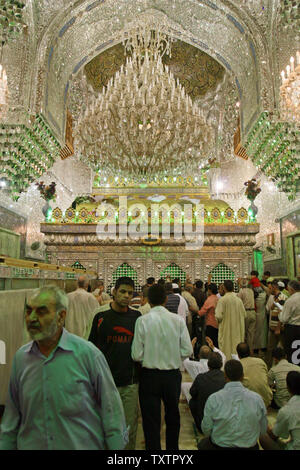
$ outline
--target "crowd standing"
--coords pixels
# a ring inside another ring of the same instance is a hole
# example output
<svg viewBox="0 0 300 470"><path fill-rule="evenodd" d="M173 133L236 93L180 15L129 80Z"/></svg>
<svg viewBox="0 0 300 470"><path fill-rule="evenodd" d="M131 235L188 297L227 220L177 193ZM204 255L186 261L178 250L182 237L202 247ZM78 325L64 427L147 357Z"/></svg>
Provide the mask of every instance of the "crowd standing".
<svg viewBox="0 0 300 470"><path fill-rule="evenodd" d="M141 413L146 450L161 450L161 403L164 408L166 431L166 449L173 452L179 449L180 420L179 403L181 394L185 396L196 427L204 437L198 443L198 450L250 449L278 449L300 450L300 321L300 282L275 279L266 271L260 281L256 271L251 271L251 277L215 284L210 274L206 284L199 280L194 283L188 277L183 287L180 279L148 279L139 293L130 277L119 278L110 294L106 293L103 281L99 280L92 293L88 293L88 280L82 275L75 291L67 294L56 286L46 286L34 292L26 301L25 322L32 341L18 350L14 358L5 410L1 423L0 450L29 449L135 450L138 418ZM274 427L268 425L267 412L271 409L278 411ZM182 383L182 371L190 375L191 381Z"/></svg>

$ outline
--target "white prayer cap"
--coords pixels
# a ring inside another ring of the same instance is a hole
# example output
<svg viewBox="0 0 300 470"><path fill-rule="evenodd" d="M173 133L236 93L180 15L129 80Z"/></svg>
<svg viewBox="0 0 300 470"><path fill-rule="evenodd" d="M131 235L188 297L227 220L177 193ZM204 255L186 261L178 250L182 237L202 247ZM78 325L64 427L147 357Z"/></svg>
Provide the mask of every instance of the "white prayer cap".
<svg viewBox="0 0 300 470"><path fill-rule="evenodd" d="M179 288L178 284L174 283L172 283L172 289L179 289Z"/></svg>
<svg viewBox="0 0 300 470"><path fill-rule="evenodd" d="M280 281L279 280L278 285L279 287L283 287L284 289L285 285L284 282Z"/></svg>

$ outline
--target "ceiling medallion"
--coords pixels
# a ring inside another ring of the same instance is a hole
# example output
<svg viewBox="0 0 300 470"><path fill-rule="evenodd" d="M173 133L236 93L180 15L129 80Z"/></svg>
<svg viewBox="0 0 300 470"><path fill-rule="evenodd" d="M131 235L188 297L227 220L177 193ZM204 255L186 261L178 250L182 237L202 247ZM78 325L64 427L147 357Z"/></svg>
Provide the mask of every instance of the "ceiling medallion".
<svg viewBox="0 0 300 470"><path fill-rule="evenodd" d="M210 158L213 141L213 130L205 121L202 111L186 93L184 88L163 63L162 58L164 54L171 55L171 38L160 30L149 26L142 26L130 31L125 42L125 49L127 53L126 63L115 75L101 93L90 102L84 114L79 118L75 131L75 141L76 149L84 160L96 171L100 169L118 175L160 175L166 172L178 174L180 171L192 173L207 165Z"/></svg>

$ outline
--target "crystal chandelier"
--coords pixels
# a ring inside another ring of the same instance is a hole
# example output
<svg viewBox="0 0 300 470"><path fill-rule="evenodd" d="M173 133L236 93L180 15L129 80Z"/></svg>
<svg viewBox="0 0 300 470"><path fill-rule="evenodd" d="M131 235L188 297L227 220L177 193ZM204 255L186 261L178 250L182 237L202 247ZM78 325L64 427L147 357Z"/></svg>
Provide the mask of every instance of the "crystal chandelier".
<svg viewBox="0 0 300 470"><path fill-rule="evenodd" d="M121 68L98 96L90 100L85 112L80 118L75 129L75 140L76 150L80 152L82 159L90 164L94 170L104 169L108 173L127 175L149 175L153 174L158 175L166 172L195 171L208 163L213 139L213 131L205 122L202 112L186 93L180 83L162 62L163 53L170 54L170 40L166 34L145 27L131 31L125 43L127 54L126 65Z"/></svg>
<svg viewBox="0 0 300 470"><path fill-rule="evenodd" d="M294 57L291 57L290 61L290 65L286 66L286 74L284 70L281 72L282 82L280 89L281 117L283 120L290 121L300 124L300 52L298 51L296 55L296 65Z"/></svg>

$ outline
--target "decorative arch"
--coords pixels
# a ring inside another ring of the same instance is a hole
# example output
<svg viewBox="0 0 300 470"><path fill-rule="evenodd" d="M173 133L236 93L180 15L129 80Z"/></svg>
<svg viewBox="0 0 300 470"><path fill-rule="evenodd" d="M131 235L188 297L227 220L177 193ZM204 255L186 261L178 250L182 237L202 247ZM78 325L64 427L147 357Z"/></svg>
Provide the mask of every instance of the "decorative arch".
<svg viewBox="0 0 300 470"><path fill-rule="evenodd" d="M183 286L186 280L186 272L181 269L176 263L172 263L164 269L162 270L160 274L161 278L165 279L170 276L171 280L175 278L180 278L180 279Z"/></svg>
<svg viewBox="0 0 300 470"><path fill-rule="evenodd" d="M179 0L165 4L149 1L149 7L143 10L140 4L134 0L129 0L119 5L118 13L113 16L111 10L112 0L84 0L76 3L76 7L66 9L57 15L45 32L39 47L35 79L31 81L36 87L38 70L44 70L43 101L39 105L60 142L64 143L65 134L66 108L70 83L82 67L100 52L121 41L125 32L137 16L146 15L150 18L157 19L166 24L171 35L197 47L215 58L234 78L241 102L241 126L242 134L248 131L260 112L260 58L264 51L262 38L256 30L256 37L251 33L251 20L234 9L232 4L220 0L197 2L187 0L183 3ZM123 19L127 13L128 23L124 26ZM82 47L78 47L78 38L80 38ZM84 34L88 27L89 35ZM71 49L70 44L75 45Z"/></svg>
<svg viewBox="0 0 300 470"><path fill-rule="evenodd" d="M214 267L210 272L209 274L213 275L212 276L212 283L214 283L218 285L222 283L226 280L231 280L234 282L235 290L237 290L237 286L234 271L227 266L227 265L223 263L220 263Z"/></svg>
<svg viewBox="0 0 300 470"><path fill-rule="evenodd" d="M126 277L130 277L134 282L135 287L135 291L141 292L141 286L138 282L138 276L137 271L128 264L128 263L125 262L120 265L117 268L113 273L112 276L112 282L108 285L107 290L109 294L111 293L111 289L114 287L116 282L118 278L126 276Z"/></svg>

